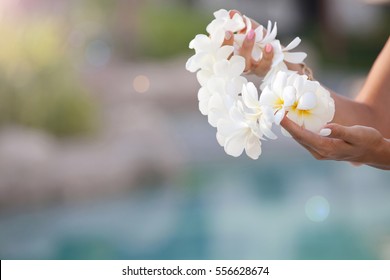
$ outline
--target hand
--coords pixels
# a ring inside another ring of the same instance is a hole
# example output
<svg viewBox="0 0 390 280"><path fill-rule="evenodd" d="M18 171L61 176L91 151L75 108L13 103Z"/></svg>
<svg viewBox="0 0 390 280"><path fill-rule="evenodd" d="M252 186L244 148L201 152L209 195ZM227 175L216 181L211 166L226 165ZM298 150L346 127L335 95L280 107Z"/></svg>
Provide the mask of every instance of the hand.
<svg viewBox="0 0 390 280"><path fill-rule="evenodd" d="M389 140L385 139L378 130L370 127L356 125L348 127L333 123L326 125L323 131L323 135L329 134L329 137L323 137L307 130L299 126L285 116L281 124L292 136L295 140L305 148L318 160L326 160L349 161L353 163L365 164L382 169L390 169L390 144Z"/></svg>
<svg viewBox="0 0 390 280"><path fill-rule="evenodd" d="M273 56L273 48L271 44L266 45L263 51L263 55L261 60L257 61L252 58L252 51L255 41L255 35L254 31L259 25L258 23L251 19L253 29L248 32L246 37L240 50L239 51L239 55L243 56L246 62L245 71L247 73L253 73L263 78L271 68ZM226 32L225 38L224 45L233 45L234 41L233 32ZM235 10L230 10L230 17L233 17L235 13L241 14ZM246 29L243 30L246 32Z"/></svg>

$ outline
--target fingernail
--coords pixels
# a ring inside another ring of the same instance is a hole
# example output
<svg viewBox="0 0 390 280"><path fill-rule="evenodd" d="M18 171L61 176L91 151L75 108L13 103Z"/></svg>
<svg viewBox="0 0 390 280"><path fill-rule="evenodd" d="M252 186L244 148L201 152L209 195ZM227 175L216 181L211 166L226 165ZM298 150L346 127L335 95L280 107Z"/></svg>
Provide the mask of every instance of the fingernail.
<svg viewBox="0 0 390 280"><path fill-rule="evenodd" d="M255 36L255 33L253 29L252 29L248 32L247 37L248 40L253 40Z"/></svg>
<svg viewBox="0 0 390 280"><path fill-rule="evenodd" d="M266 44L265 48L265 52L268 53L270 53L272 50L272 45L270 44Z"/></svg>
<svg viewBox="0 0 390 280"><path fill-rule="evenodd" d="M230 40L232 36L232 35L230 31L226 31L225 34L225 38L226 40Z"/></svg>
<svg viewBox="0 0 390 280"><path fill-rule="evenodd" d="M325 137L330 135L331 133L331 129L327 128L323 128L325 129L321 129L319 133L319 135Z"/></svg>

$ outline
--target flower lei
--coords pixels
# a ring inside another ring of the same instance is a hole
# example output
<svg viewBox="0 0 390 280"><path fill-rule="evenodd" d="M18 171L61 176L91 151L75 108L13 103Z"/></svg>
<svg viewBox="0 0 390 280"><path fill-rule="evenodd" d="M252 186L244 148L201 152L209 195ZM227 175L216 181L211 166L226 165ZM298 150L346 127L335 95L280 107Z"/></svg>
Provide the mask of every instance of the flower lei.
<svg viewBox="0 0 390 280"><path fill-rule="evenodd" d="M252 28L250 18L236 14L231 18L228 11L222 9L214 13L215 18L206 28L209 35L199 34L190 42L189 48L195 50L195 54L189 58L186 64L186 69L191 72L196 72L197 78L201 86L198 92L199 108L202 114L208 116L208 121L212 126L217 128L216 138L227 154L237 157L245 151L250 158L257 159L261 153L261 140L277 138L272 129L273 124L279 125L285 114L294 122L308 130L318 133L325 124L333 119L335 110L334 101L331 97L329 92L316 81L310 81L306 75L300 75L288 69L284 61L292 63L302 63L307 55L302 52L289 52L301 42L299 37L295 38L288 46L282 48L280 41L276 39L277 31L277 25L269 21L266 33L262 25L255 29L255 44L251 55L256 61L262 58L263 50L268 43L273 46L274 54L271 69L264 78L259 88L263 92L259 92L255 85L242 76L245 68L245 59L237 54L246 36ZM226 31L232 32L234 36L233 46L223 44ZM289 136L288 132L282 128L282 134Z"/></svg>

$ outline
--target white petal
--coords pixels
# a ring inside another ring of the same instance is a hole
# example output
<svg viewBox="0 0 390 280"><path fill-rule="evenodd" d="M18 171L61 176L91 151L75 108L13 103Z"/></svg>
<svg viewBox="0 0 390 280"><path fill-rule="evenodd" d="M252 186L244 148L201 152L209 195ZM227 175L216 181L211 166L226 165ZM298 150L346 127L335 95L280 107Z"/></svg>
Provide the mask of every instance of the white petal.
<svg viewBox="0 0 390 280"><path fill-rule="evenodd" d="M277 34L277 23L275 22L271 32L269 35L269 40L274 40Z"/></svg>
<svg viewBox="0 0 390 280"><path fill-rule="evenodd" d="M299 45L301 41L302 40L298 37L297 37L284 48L283 51L288 51L293 49Z"/></svg>
<svg viewBox="0 0 390 280"><path fill-rule="evenodd" d="M244 149L246 142L246 136L245 131L240 131L226 139L224 149L225 147L225 152L229 155L236 157L240 156L242 153Z"/></svg>
<svg viewBox="0 0 390 280"><path fill-rule="evenodd" d="M216 19L220 18L224 18L229 17L229 12L225 9L219 9L219 10L213 13L213 14Z"/></svg>
<svg viewBox="0 0 390 280"><path fill-rule="evenodd" d="M187 60L186 65L186 70L193 73L194 72L196 72L199 68L199 67L195 62L195 56L197 55L194 55L192 56Z"/></svg>
<svg viewBox="0 0 390 280"><path fill-rule="evenodd" d="M238 56L234 55L230 60L230 67L229 71L230 77L234 77L238 76L242 74L245 68L245 60L242 56Z"/></svg>
<svg viewBox="0 0 390 280"><path fill-rule="evenodd" d="M273 90L278 94L279 94L281 98L281 96L283 89L285 86L287 78L287 74L285 72L281 71L279 71L276 75L275 79L273 82Z"/></svg>
<svg viewBox="0 0 390 280"><path fill-rule="evenodd" d="M207 87L211 92L219 94L224 94L225 92L225 81L223 78L219 78L213 77L215 78L211 78L207 83Z"/></svg>
<svg viewBox="0 0 390 280"><path fill-rule="evenodd" d="M195 49L195 51L204 51L208 49L210 45L210 38L204 34L198 34L189 44L189 48L191 49Z"/></svg>
<svg viewBox="0 0 390 280"><path fill-rule="evenodd" d="M219 145L223 147L225 145L226 137L225 137L217 132L216 135L217 141L219 144Z"/></svg>
<svg viewBox="0 0 390 280"><path fill-rule="evenodd" d="M317 98L314 92L305 92L299 99L297 107L297 109L302 110L310 110L314 108L317 104Z"/></svg>
<svg viewBox="0 0 390 280"><path fill-rule="evenodd" d="M259 139L255 136L252 133L248 138L247 136L247 141L245 147L246 154L251 158L255 160L258 159L261 154L261 143Z"/></svg>
<svg viewBox="0 0 390 280"><path fill-rule="evenodd" d="M272 127L272 123L269 124L265 122L260 122L260 128L263 134L270 139L277 139L277 136L273 133L271 129Z"/></svg>
<svg viewBox="0 0 390 280"><path fill-rule="evenodd" d="M226 46L223 46L219 49L218 50L216 55L216 59L217 61L226 59L233 53L234 49L234 47L229 45L224 45Z"/></svg>
<svg viewBox="0 0 390 280"><path fill-rule="evenodd" d="M301 63L303 62L307 55L306 53L302 52L295 52L291 53L289 52L285 52L284 55L284 60L288 62L296 64Z"/></svg>
<svg viewBox="0 0 390 280"><path fill-rule="evenodd" d="M252 50L252 58L256 61L258 61L262 59L262 57L263 53L261 48L257 45L254 45L253 49Z"/></svg>
<svg viewBox="0 0 390 280"><path fill-rule="evenodd" d="M217 124L218 133L222 136L226 138L227 137L229 137L236 133L240 128L240 127L236 125L238 124L230 119L221 119Z"/></svg>
<svg viewBox="0 0 390 280"><path fill-rule="evenodd" d="M275 124L280 125L280 123L284 117L285 115L285 111L284 109L280 109L275 115Z"/></svg>
<svg viewBox="0 0 390 280"><path fill-rule="evenodd" d="M200 113L201 111L202 115L206 115L204 116L208 115L209 112L208 107L208 102L202 100L201 102L200 100L198 106Z"/></svg>
<svg viewBox="0 0 390 280"><path fill-rule="evenodd" d="M261 25L260 25L254 30L255 34L256 42L258 42L262 41L264 34L264 27ZM249 28L248 30L250 30Z"/></svg>
<svg viewBox="0 0 390 280"><path fill-rule="evenodd" d="M213 75L213 73L209 71L205 70L201 70L199 71L198 71L196 75L197 75L197 79L201 86L207 86L208 81L210 80Z"/></svg>
<svg viewBox="0 0 390 280"><path fill-rule="evenodd" d="M295 103L296 99L296 89L292 86L288 86L284 88L282 96L283 96L284 105L285 107L289 107L293 105Z"/></svg>
<svg viewBox="0 0 390 280"><path fill-rule="evenodd" d="M271 90L269 86L267 86L262 92L260 96L259 104L264 106L268 106L273 107L276 102L277 102L278 98L278 96Z"/></svg>
<svg viewBox="0 0 390 280"><path fill-rule="evenodd" d="M234 78L227 82L226 87L226 93L232 96L238 96L239 93L241 93L243 85L247 83L247 79L245 77L239 76L235 78Z"/></svg>
<svg viewBox="0 0 390 280"><path fill-rule="evenodd" d="M242 126L247 126L245 122L246 122L245 116L244 113L242 109L242 104L239 100L236 104L236 106L231 107L229 111L229 115L231 118L231 119L235 121Z"/></svg>
<svg viewBox="0 0 390 280"><path fill-rule="evenodd" d="M274 56L273 58L271 67L277 67L275 66L281 63L283 63L284 58L284 54L280 51L281 52L274 52Z"/></svg>
<svg viewBox="0 0 390 280"><path fill-rule="evenodd" d="M319 118L316 116L310 115L310 116L305 118L304 121L304 125L305 129L306 129L313 132L318 133L321 129L326 123L325 121L320 118Z"/></svg>
<svg viewBox="0 0 390 280"><path fill-rule="evenodd" d="M225 31L223 29L219 29L214 32L215 33L210 33L210 38L212 43L215 48L217 48L221 47L225 37Z"/></svg>
<svg viewBox="0 0 390 280"><path fill-rule="evenodd" d="M228 76L229 66L230 66L228 61L226 60L222 60L215 63L213 69L214 69L214 73L219 76L224 77Z"/></svg>
<svg viewBox="0 0 390 280"><path fill-rule="evenodd" d="M242 97L244 102L247 107L252 108L257 108L259 107L258 92L255 86L252 82L251 82L242 87Z"/></svg>

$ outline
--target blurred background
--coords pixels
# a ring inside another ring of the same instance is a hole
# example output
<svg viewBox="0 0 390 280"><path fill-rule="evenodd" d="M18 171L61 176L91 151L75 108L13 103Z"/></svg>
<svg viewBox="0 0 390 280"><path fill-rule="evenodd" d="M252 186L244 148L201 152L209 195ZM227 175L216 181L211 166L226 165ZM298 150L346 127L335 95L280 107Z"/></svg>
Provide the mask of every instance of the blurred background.
<svg viewBox="0 0 390 280"><path fill-rule="evenodd" d="M222 8L239 10L263 24L269 19L278 22L279 37L284 45L298 35L304 40L298 49L309 54L307 62L314 70L315 77L325 85L351 98L358 92L374 60L390 34L390 6L381 0L243 0L239 1L173 0L68 0L0 0L0 259L390 259L390 173L367 167L354 167L347 163L317 161L291 139L280 137L277 141L263 142L263 155L255 162L244 156L237 158L227 156L215 139L215 130L198 111L197 96L198 85L195 76L184 69L185 62L192 53L188 48L189 41L198 33L204 33L213 11Z"/></svg>

